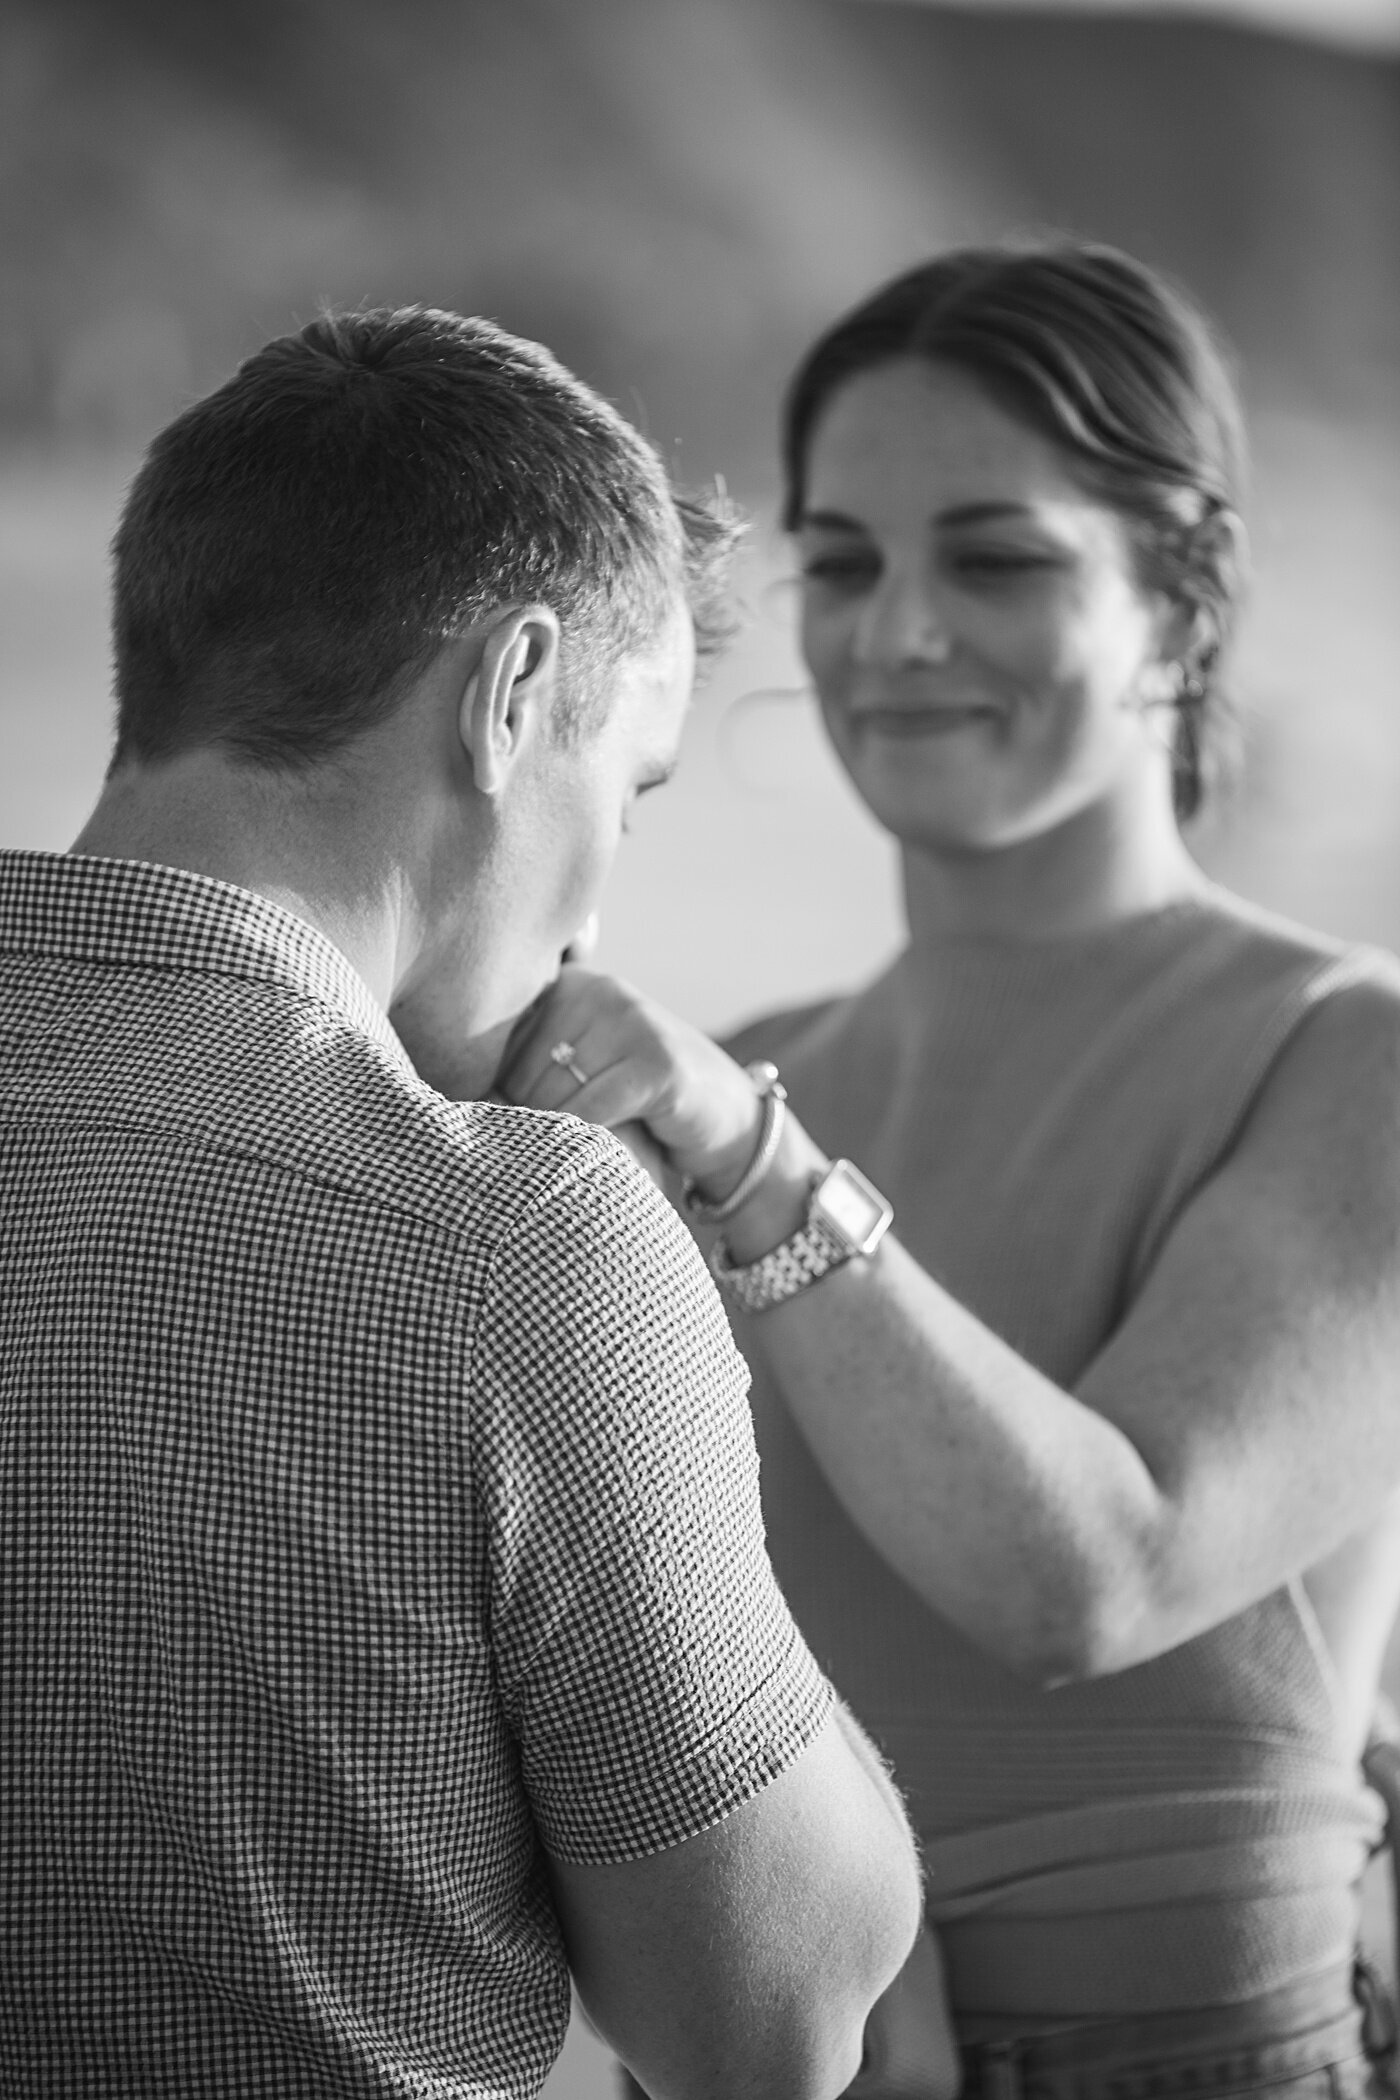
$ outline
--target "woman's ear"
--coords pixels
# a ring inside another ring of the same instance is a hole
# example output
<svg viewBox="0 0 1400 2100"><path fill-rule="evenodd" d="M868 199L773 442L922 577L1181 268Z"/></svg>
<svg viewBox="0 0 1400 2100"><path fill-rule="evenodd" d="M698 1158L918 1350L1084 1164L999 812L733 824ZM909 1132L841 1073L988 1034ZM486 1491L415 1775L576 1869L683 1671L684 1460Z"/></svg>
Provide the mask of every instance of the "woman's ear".
<svg viewBox="0 0 1400 2100"><path fill-rule="evenodd" d="M458 733L478 791L491 797L500 793L523 752L550 727L557 696L560 633L557 616L545 605L508 608L488 617L480 655L463 688L458 714Z"/></svg>
<svg viewBox="0 0 1400 2100"><path fill-rule="evenodd" d="M1242 519L1231 509L1221 508L1210 511L1191 535L1191 562L1178 608L1180 624L1177 648L1173 652L1189 675L1201 675L1208 671L1221 649L1231 614L1243 591L1249 564L1248 536Z"/></svg>
<svg viewBox="0 0 1400 2100"><path fill-rule="evenodd" d="M1241 590L1248 577L1250 562L1250 547L1247 529L1242 518L1232 509L1223 506L1211 510L1197 529L1194 540L1201 562L1210 566L1232 598Z"/></svg>

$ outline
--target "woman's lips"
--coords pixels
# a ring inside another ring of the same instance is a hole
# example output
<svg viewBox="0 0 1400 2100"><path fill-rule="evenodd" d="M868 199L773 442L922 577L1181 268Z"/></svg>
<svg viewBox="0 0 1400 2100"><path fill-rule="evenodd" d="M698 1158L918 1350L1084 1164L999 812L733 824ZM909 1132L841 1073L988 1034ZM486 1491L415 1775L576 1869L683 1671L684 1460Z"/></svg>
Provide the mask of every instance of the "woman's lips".
<svg viewBox="0 0 1400 2100"><path fill-rule="evenodd" d="M935 707L864 707L851 709L847 720L856 731L870 729L882 734L907 737L944 735L972 727L995 724L999 719L996 710L982 705L944 705Z"/></svg>

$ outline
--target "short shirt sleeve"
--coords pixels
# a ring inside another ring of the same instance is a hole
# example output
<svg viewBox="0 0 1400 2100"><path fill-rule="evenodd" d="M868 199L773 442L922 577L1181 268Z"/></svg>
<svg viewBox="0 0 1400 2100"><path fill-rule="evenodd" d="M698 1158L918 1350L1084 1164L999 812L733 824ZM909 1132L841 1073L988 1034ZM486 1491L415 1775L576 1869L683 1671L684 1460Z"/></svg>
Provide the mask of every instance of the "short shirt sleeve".
<svg viewBox="0 0 1400 2100"><path fill-rule="evenodd" d="M558 1858L587 1865L627 1860L665 1849L720 1821L795 1761L824 1725L833 1695L792 1622L766 1556L745 1370L698 1252L671 1208L621 1148L601 1142L528 1213L497 1256L479 1327L474 1373L476 1474L489 1534L492 1642L506 1714L518 1744L523 1781L545 1845Z"/></svg>

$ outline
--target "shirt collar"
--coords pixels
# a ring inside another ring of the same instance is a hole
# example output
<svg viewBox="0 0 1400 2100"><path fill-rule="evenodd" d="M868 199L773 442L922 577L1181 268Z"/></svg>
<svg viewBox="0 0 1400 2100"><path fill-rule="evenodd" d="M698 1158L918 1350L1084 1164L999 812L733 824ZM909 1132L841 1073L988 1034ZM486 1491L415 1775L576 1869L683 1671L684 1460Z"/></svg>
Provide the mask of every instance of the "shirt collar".
<svg viewBox="0 0 1400 2100"><path fill-rule="evenodd" d="M119 967L229 977L284 986L334 1009L357 1028L402 1058L406 1056L386 1015L355 968L331 941L294 913L234 884L182 869L127 860L0 849L0 952L36 954Z"/></svg>

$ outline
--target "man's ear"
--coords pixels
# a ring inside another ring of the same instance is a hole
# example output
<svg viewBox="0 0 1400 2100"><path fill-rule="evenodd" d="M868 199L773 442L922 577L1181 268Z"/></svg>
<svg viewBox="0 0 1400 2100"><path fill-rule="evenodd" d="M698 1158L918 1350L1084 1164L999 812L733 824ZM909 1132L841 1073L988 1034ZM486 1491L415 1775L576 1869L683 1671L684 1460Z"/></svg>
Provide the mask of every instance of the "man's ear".
<svg viewBox="0 0 1400 2100"><path fill-rule="evenodd" d="M549 607L534 604L506 609L489 617L479 658L462 691L458 720L459 736L478 790L485 795L499 794L522 751L549 728L557 695L560 635L558 618Z"/></svg>

